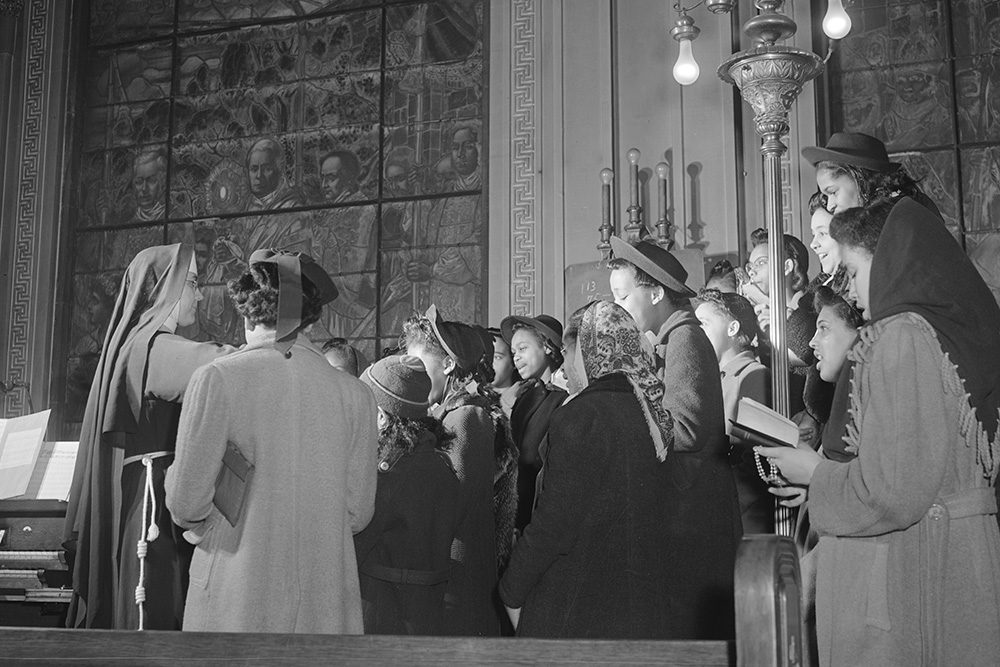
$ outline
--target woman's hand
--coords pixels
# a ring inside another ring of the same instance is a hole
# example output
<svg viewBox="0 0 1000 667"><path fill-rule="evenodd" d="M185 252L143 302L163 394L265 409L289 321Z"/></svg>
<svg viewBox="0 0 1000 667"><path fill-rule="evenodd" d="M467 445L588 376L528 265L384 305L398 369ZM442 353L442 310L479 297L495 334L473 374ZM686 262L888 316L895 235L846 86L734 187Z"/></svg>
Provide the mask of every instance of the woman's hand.
<svg viewBox="0 0 1000 667"><path fill-rule="evenodd" d="M508 616L515 630L516 630L519 624L519 620L521 612L521 608L513 608L505 606Z"/></svg>
<svg viewBox="0 0 1000 667"><path fill-rule="evenodd" d="M788 507L797 507L804 503L807 498L807 488L803 486L769 486L768 491L772 494L784 498L783 500L779 500L779 504Z"/></svg>
<svg viewBox="0 0 1000 667"><path fill-rule="evenodd" d="M792 484L808 486L816 467L822 459L818 453L807 448L779 447L766 447L758 446L753 449L757 454L766 458L776 467L782 476Z"/></svg>

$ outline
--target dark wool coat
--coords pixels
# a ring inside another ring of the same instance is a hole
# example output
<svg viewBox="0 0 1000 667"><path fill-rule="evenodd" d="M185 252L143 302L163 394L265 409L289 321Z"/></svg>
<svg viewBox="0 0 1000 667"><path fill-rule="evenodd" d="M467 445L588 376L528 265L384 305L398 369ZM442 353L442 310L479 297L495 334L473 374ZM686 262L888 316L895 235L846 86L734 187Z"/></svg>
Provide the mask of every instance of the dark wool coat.
<svg viewBox="0 0 1000 667"><path fill-rule="evenodd" d="M673 563L666 559L672 537L667 522L659 520L667 510L671 458L660 464L642 411L632 387L623 374L617 373L599 378L551 416L544 484L533 518L518 541L499 588L505 605L522 609L518 634L522 636L564 638L667 638L673 636L674 618L689 612L674 606L668 588Z"/></svg>
<svg viewBox="0 0 1000 667"><path fill-rule="evenodd" d="M547 385L540 380L533 379L526 381L514 404L510 419L514 443L518 449L517 508L515 526L520 532L530 522L535 494L535 482L542 465L542 458L539 453L539 448L548 431L551 414L566 400L567 392L552 385Z"/></svg>
<svg viewBox="0 0 1000 667"><path fill-rule="evenodd" d="M711 344L690 308L685 306L672 314L657 334L656 349L663 364L664 404L674 419L674 449L668 457L670 479L666 509L662 516L672 538L662 560L670 579L668 587L672 608L685 611L672 618L670 639L726 639L735 636L733 578L736 548L742 535L738 501L733 474L727 459L729 444L725 433L723 400L718 362Z"/></svg>
<svg viewBox="0 0 1000 667"><path fill-rule="evenodd" d="M497 580L496 542L493 493L495 474L495 428L486 398L463 391L450 396L433 412L455 436L448 455L461 484L461 499L465 512L452 546L453 573L447 585L443 634L455 636L497 636L500 630L499 619L493 605L493 597Z"/></svg>
<svg viewBox="0 0 1000 667"><path fill-rule="evenodd" d="M368 526L355 536L365 634L434 635L442 633L445 588L450 575L451 546L461 516L460 485L446 454L435 449L436 439L425 430L415 450L407 454L391 449L380 459L374 515Z"/></svg>

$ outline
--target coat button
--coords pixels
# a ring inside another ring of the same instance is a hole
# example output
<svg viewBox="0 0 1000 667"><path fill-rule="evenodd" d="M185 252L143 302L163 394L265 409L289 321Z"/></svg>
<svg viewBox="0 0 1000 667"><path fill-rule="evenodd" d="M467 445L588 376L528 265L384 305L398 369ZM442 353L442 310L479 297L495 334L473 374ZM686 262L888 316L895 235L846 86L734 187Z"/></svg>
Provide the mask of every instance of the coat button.
<svg viewBox="0 0 1000 667"><path fill-rule="evenodd" d="M941 520L945 515L945 510L941 505L933 504L928 511L928 515L932 520L937 521Z"/></svg>
<svg viewBox="0 0 1000 667"><path fill-rule="evenodd" d="M381 461L378 465L378 469L383 472L384 472L388 471L390 466L389 465L387 461Z"/></svg>

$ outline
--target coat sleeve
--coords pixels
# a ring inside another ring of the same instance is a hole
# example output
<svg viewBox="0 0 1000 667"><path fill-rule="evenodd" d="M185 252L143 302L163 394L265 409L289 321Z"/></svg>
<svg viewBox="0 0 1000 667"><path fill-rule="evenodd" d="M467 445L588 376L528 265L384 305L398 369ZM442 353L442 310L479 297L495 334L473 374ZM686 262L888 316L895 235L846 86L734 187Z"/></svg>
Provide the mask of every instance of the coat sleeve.
<svg viewBox="0 0 1000 667"><path fill-rule="evenodd" d="M365 388L360 392L361 398L358 402L358 408L354 416L356 421L355 432L349 455L349 462L347 498L348 512L352 533L357 534L367 526L373 516L377 481L377 457L378 445L377 412L375 401L370 391Z"/></svg>
<svg viewBox="0 0 1000 667"><path fill-rule="evenodd" d="M145 387L145 394L170 402L182 402L186 388L195 370L221 357L236 351L234 347L213 343L195 342L173 334L159 334L154 338L148 357L148 369Z"/></svg>
<svg viewBox="0 0 1000 667"><path fill-rule="evenodd" d="M680 452L699 452L715 437L725 432L724 412L718 362L710 343L698 327L681 326L672 333L664 351L664 363L663 378L665 389L663 404L674 418L674 450Z"/></svg>
<svg viewBox="0 0 1000 667"><path fill-rule="evenodd" d="M500 583L499 591L504 604L513 608L520 608L546 572L559 558L569 553L577 540L582 526L589 513L587 508L604 469L602 444L606 438L594 437L597 425L587 406L572 402L554 412L549 432L549 444L545 472L545 489L521 538L517 541L507 570Z"/></svg>
<svg viewBox="0 0 1000 667"><path fill-rule="evenodd" d="M942 353L939 344L931 335L906 319L897 319L887 323L880 337L873 345L859 424L859 457L845 464L825 460L816 467L809 489L809 513L813 527L822 535L849 536L871 536L904 529L917 523L938 497L949 461L949 450L955 446L957 423L949 417L947 404L956 400L945 394L941 370Z"/></svg>
<svg viewBox="0 0 1000 667"><path fill-rule="evenodd" d="M184 403L179 424L174 463L168 468L165 479L166 503L176 524L186 528L196 528L212 513L216 479L221 468L227 444L230 413L229 399L221 372L212 365L197 370L192 378L188 393L189 399Z"/></svg>

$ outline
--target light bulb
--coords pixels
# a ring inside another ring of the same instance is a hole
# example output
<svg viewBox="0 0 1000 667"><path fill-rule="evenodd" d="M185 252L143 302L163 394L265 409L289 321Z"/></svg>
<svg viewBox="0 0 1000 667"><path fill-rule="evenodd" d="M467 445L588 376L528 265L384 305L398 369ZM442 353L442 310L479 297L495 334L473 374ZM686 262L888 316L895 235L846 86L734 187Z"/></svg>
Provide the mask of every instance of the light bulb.
<svg viewBox="0 0 1000 667"><path fill-rule="evenodd" d="M843 39L850 31L852 26L852 22L850 17L844 8L842 0L829 0L828 9L823 21L822 25L824 33L831 39Z"/></svg>
<svg viewBox="0 0 1000 667"><path fill-rule="evenodd" d="M698 78L700 73L700 69L694 58L692 48L692 44L690 39L680 40L680 45L678 58L672 70L673 76L678 83L682 85L692 85Z"/></svg>

